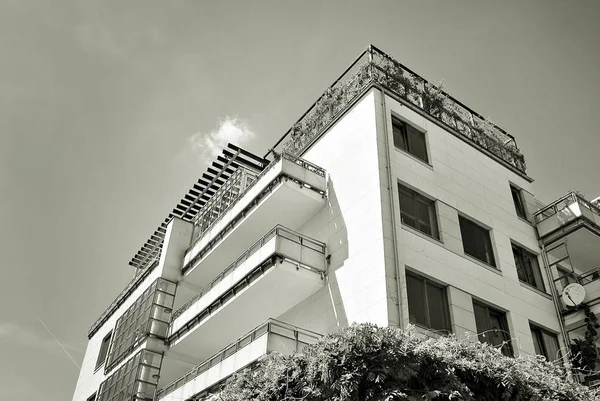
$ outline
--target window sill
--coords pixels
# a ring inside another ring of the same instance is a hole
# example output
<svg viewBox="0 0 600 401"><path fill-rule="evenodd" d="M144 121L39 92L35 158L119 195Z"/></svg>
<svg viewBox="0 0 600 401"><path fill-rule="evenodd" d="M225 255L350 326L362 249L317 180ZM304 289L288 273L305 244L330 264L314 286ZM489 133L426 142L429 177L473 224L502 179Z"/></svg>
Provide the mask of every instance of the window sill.
<svg viewBox="0 0 600 401"><path fill-rule="evenodd" d="M517 215L517 218L521 221L529 225L530 226L535 228L535 225L531 222L525 218L522 217Z"/></svg>
<svg viewBox="0 0 600 401"><path fill-rule="evenodd" d="M437 244L441 246L445 246L444 245L443 241L420 231L410 226L401 223L401 228L411 233Z"/></svg>
<svg viewBox="0 0 600 401"><path fill-rule="evenodd" d="M420 163L433 171L433 165L428 162L421 159L402 149L395 146L394 145L394 149L398 152L409 157L410 158Z"/></svg>
<svg viewBox="0 0 600 401"><path fill-rule="evenodd" d="M95 374L96 373L100 370L105 366L105 362L103 362L100 366L96 367L93 373Z"/></svg>
<svg viewBox="0 0 600 401"><path fill-rule="evenodd" d="M409 322L411 326L413 326L416 332L423 335L430 337L437 338L448 335L452 332L451 331L435 330L421 324L413 322Z"/></svg>
<svg viewBox="0 0 600 401"><path fill-rule="evenodd" d="M539 289L529 284L519 280L521 287L526 288L550 300L552 300L552 296L546 292Z"/></svg>
<svg viewBox="0 0 600 401"><path fill-rule="evenodd" d="M488 264L476 258L465 253L463 253L463 255L466 259L475 263L501 276L502 276L502 273L500 269L491 265Z"/></svg>

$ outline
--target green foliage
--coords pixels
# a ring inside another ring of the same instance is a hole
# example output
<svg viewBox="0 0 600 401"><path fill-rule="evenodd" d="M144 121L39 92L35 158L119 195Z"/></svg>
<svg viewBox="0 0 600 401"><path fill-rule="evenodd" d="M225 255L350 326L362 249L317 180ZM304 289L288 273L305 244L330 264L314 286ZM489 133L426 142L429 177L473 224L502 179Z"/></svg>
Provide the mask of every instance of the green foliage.
<svg viewBox="0 0 600 401"><path fill-rule="evenodd" d="M598 359L596 348L596 339L598 335L597 329L599 329L600 325L596 316L590 309L588 304L582 305L585 314L586 330L584 337L584 339L572 339L570 347L572 357L571 360L573 371L576 374L580 373L586 375L595 374L595 370Z"/></svg>
<svg viewBox="0 0 600 401"><path fill-rule="evenodd" d="M561 368L545 361L543 357L507 358L496 349L472 339L459 340L452 336L423 340L410 329L382 328L369 324L353 326L325 337L317 343L306 347L302 352L287 356L276 353L269 354L252 369L247 369L235 375L219 395L223 401L268 400L342 401L447 400L515 400L565 400L599 400L600 394L565 378Z"/></svg>

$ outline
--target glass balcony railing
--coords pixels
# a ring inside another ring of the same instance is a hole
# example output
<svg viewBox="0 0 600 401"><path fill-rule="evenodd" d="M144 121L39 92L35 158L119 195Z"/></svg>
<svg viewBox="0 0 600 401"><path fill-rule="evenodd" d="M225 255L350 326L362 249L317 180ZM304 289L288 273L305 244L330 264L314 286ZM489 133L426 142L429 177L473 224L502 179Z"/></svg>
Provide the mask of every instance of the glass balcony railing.
<svg viewBox="0 0 600 401"><path fill-rule="evenodd" d="M578 219L582 219L600 228L600 208L585 199L580 195L574 192L569 193L543 208L537 211L534 216L539 235L543 238L547 235Z"/></svg>
<svg viewBox="0 0 600 401"><path fill-rule="evenodd" d="M270 352L275 351L287 354L299 351L305 346L316 342L322 336L317 333L299 328L273 319L269 320L254 329L175 380L157 391L155 399L169 401L188 399L215 384L223 380L237 371L251 364Z"/></svg>

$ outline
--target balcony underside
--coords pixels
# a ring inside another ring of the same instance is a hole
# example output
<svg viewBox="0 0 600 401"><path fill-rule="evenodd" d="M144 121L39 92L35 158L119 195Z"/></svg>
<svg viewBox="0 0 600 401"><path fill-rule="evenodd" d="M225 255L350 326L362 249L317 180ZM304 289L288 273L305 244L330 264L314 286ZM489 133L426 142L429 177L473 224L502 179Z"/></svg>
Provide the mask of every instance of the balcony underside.
<svg viewBox="0 0 600 401"><path fill-rule="evenodd" d="M173 333L169 339L169 346L172 351L182 355L187 355L196 359L202 359L207 357L239 337L240 333L244 333L269 318L279 316L323 287L324 283L320 273L300 267L296 263L285 260L279 260L274 264L268 264L262 271L249 273L255 277L235 294L228 293L223 299L228 299L222 303L218 300L191 320L178 331Z"/></svg>
<svg viewBox="0 0 600 401"><path fill-rule="evenodd" d="M296 182L282 178L271 187L270 193L266 194L249 212L236 223L235 227L202 248L198 246L193 247L186 255L184 263L188 263L192 258L200 252L205 254L197 260L184 266L184 280L199 287L203 286L250 246L265 232L278 224L291 228L296 229L324 206L326 201L321 194L309 188L300 185ZM176 300L175 308L179 307Z"/></svg>

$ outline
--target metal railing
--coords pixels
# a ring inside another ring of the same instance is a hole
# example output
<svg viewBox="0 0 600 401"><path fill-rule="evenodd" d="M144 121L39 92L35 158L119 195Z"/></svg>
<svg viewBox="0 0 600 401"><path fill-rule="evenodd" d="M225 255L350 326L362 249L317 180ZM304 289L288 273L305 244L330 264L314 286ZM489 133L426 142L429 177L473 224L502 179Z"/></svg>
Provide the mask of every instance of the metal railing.
<svg viewBox="0 0 600 401"><path fill-rule="evenodd" d="M315 165L296 156L285 153L276 154L273 161L259 174L256 177L250 185L246 186L228 206L228 207L220 211L220 214L213 220L211 224L204 229L192 242L190 246L186 250L186 254L190 252L202 238L204 233L217 223L228 211L236 205L238 201L256 185L261 179L269 171L283 159L294 162L296 164L322 177L325 177L326 173L324 169ZM211 247L211 243L208 243L204 248L200 250L194 258L183 267L191 265L201 258L206 250L207 252ZM230 227L226 227L223 231L234 228L232 226Z"/></svg>
<svg viewBox="0 0 600 401"><path fill-rule="evenodd" d="M588 209L594 213L600 216L600 208L588 201L580 195L573 191L572 191L559 198L555 201L534 213L534 217L537 224L555 215L566 208L573 203L577 203Z"/></svg>
<svg viewBox="0 0 600 401"><path fill-rule="evenodd" d="M139 285L158 265L158 258L150 261L148 267L142 270L142 272L134 277L109 306L92 325L88 333L88 338L91 338L97 331L116 310L119 306L120 307L131 294Z"/></svg>
<svg viewBox="0 0 600 401"><path fill-rule="evenodd" d="M295 341L295 347L296 351L300 350L300 346L310 344L310 342L301 341L300 337L316 341L322 337L320 334L307 330L270 318L267 322L263 323L240 338L190 370L186 373L157 391L155 399L158 400L196 378L207 370L221 362L264 335L275 335L288 338ZM285 334L286 330L291 336ZM266 353L270 352L267 348Z"/></svg>
<svg viewBox="0 0 600 401"><path fill-rule="evenodd" d="M519 150L513 137L497 126L468 107L375 47L371 45L362 53L281 138L273 147L273 152L282 143L281 150L300 156L304 150L360 97L370 87L378 85L432 117L455 134L482 149L486 150L526 176L525 159Z"/></svg>
<svg viewBox="0 0 600 401"><path fill-rule="evenodd" d="M277 225L250 247L236 260L226 268L216 277L212 281L206 285L179 309L172 314L172 321L178 317L193 305L197 301L206 294L226 277L231 274L270 240L276 236L280 236L297 243L302 246L305 246L324 255L326 245L322 242L315 240L279 225Z"/></svg>

